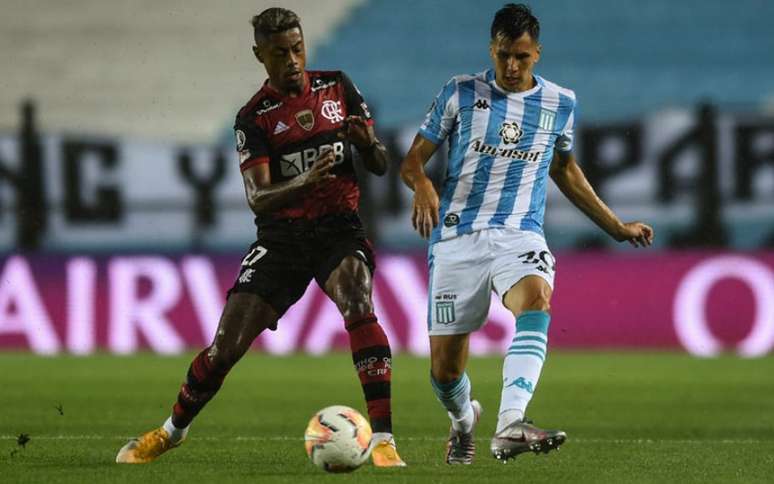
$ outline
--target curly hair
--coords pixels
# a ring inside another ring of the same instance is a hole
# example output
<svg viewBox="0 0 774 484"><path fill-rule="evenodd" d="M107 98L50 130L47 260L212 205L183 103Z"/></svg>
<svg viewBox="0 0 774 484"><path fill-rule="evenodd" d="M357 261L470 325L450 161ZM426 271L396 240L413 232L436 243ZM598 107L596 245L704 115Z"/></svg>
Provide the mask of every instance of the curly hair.
<svg viewBox="0 0 774 484"><path fill-rule="evenodd" d="M258 44L266 39L272 34L282 32L294 28L301 30L300 19L298 15L292 11L284 8L274 7L265 10L259 14L252 17L251 24L254 29L254 36L256 44Z"/></svg>

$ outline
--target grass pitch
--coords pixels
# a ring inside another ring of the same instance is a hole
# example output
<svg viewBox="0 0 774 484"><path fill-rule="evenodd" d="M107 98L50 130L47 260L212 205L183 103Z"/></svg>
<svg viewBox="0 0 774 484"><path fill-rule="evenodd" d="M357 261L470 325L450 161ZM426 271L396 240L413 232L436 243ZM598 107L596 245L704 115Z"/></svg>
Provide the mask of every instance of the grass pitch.
<svg viewBox="0 0 774 484"><path fill-rule="evenodd" d="M432 482L774 482L774 358L743 360L728 358L697 360L679 354L551 353L528 415L538 424L566 429L569 439L560 452L543 455L524 454L504 466L489 456L488 445L495 423L500 386L501 358L474 358L469 365L474 394L484 405L483 420L477 430L478 454L473 466L453 468L442 463L449 422L429 387L427 359L397 355L394 364L394 425L400 453L410 466L404 469L378 470L369 464L350 475L327 475L309 463L303 449L302 433L308 420L317 409L332 404L347 404L364 412L364 404L348 353L321 357L248 355L230 374L223 389L197 419L186 443L150 465L132 466L114 464L115 453L128 438L159 425L167 416L191 357L163 357L144 355L129 357L36 357L24 354L0 353L0 482L189 482L405 482L417 483ZM31 438L23 448L16 441L22 432Z"/></svg>

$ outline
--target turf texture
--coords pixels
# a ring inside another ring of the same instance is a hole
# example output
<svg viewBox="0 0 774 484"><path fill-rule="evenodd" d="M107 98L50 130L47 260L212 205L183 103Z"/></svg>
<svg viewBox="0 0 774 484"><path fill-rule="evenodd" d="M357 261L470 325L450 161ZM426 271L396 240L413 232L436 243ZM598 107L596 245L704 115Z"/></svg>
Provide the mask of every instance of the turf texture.
<svg viewBox="0 0 774 484"><path fill-rule="evenodd" d="M302 433L309 418L318 409L331 404L342 404L365 410L349 354L277 357L250 353L227 378L225 386L194 423L188 441L153 464L134 466L114 464L115 453L129 437L158 426L167 416L192 355L164 358L147 354L128 357L37 357L25 354L0 353L0 482L48 483L53 482L220 482L371 482L375 483L600 482L774 482L774 358L744 360L728 357L706 360L668 353L579 353L554 351L550 356L528 414L539 425L561 428L568 433L568 441L560 451L545 455L524 454L504 466L488 454L489 439L494 429L500 386L501 358L473 358L468 366L474 393L485 408L477 433L478 453L473 466L451 467L442 463L449 422L429 387L427 359L398 355L394 362L394 427L400 452L410 467L403 469L377 469L369 464L349 475L327 475L309 463L303 449ZM22 447L18 442L19 434L27 434L30 440Z"/></svg>

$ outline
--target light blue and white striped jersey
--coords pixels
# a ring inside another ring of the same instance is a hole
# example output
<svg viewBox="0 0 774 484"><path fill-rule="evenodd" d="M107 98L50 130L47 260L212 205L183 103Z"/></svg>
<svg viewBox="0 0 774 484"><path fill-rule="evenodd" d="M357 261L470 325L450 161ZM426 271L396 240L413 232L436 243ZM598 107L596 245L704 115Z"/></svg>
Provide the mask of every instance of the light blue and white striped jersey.
<svg viewBox="0 0 774 484"><path fill-rule="evenodd" d="M474 75L455 76L446 84L434 101L418 134L437 145L449 137L449 155L447 171L440 199L440 223L434 230L429 243L484 229L507 226L542 233L549 166L554 150L572 151L574 138L575 93L537 76L535 88L519 93L507 92L496 85L494 71L490 69Z"/></svg>

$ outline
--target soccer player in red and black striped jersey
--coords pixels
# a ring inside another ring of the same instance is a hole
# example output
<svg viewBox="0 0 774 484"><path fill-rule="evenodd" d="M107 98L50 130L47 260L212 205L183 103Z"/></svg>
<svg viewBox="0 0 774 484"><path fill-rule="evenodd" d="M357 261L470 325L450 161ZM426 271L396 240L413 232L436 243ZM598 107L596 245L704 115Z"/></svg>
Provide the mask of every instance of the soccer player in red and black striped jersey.
<svg viewBox="0 0 774 484"><path fill-rule="evenodd" d="M237 114L235 128L237 147L248 203L255 215L257 239L244 257L239 276L232 287L213 342L193 359L170 417L163 426L127 443L119 452L116 462L147 463L182 442L194 417L218 391L228 373L264 329L276 330L279 318L302 296L313 278L340 310L349 335L353 361L361 382L373 431L372 457L375 465L382 467L406 466L396 451L391 422L391 353L389 343L374 313L371 296L374 256L357 212L359 191L353 163L353 147L367 170L380 176L385 173L388 160L386 150L375 136L371 116L361 94L342 71L306 71L304 39L298 15L284 8L269 8L253 18L255 41L254 54L269 76L264 85Z"/></svg>

